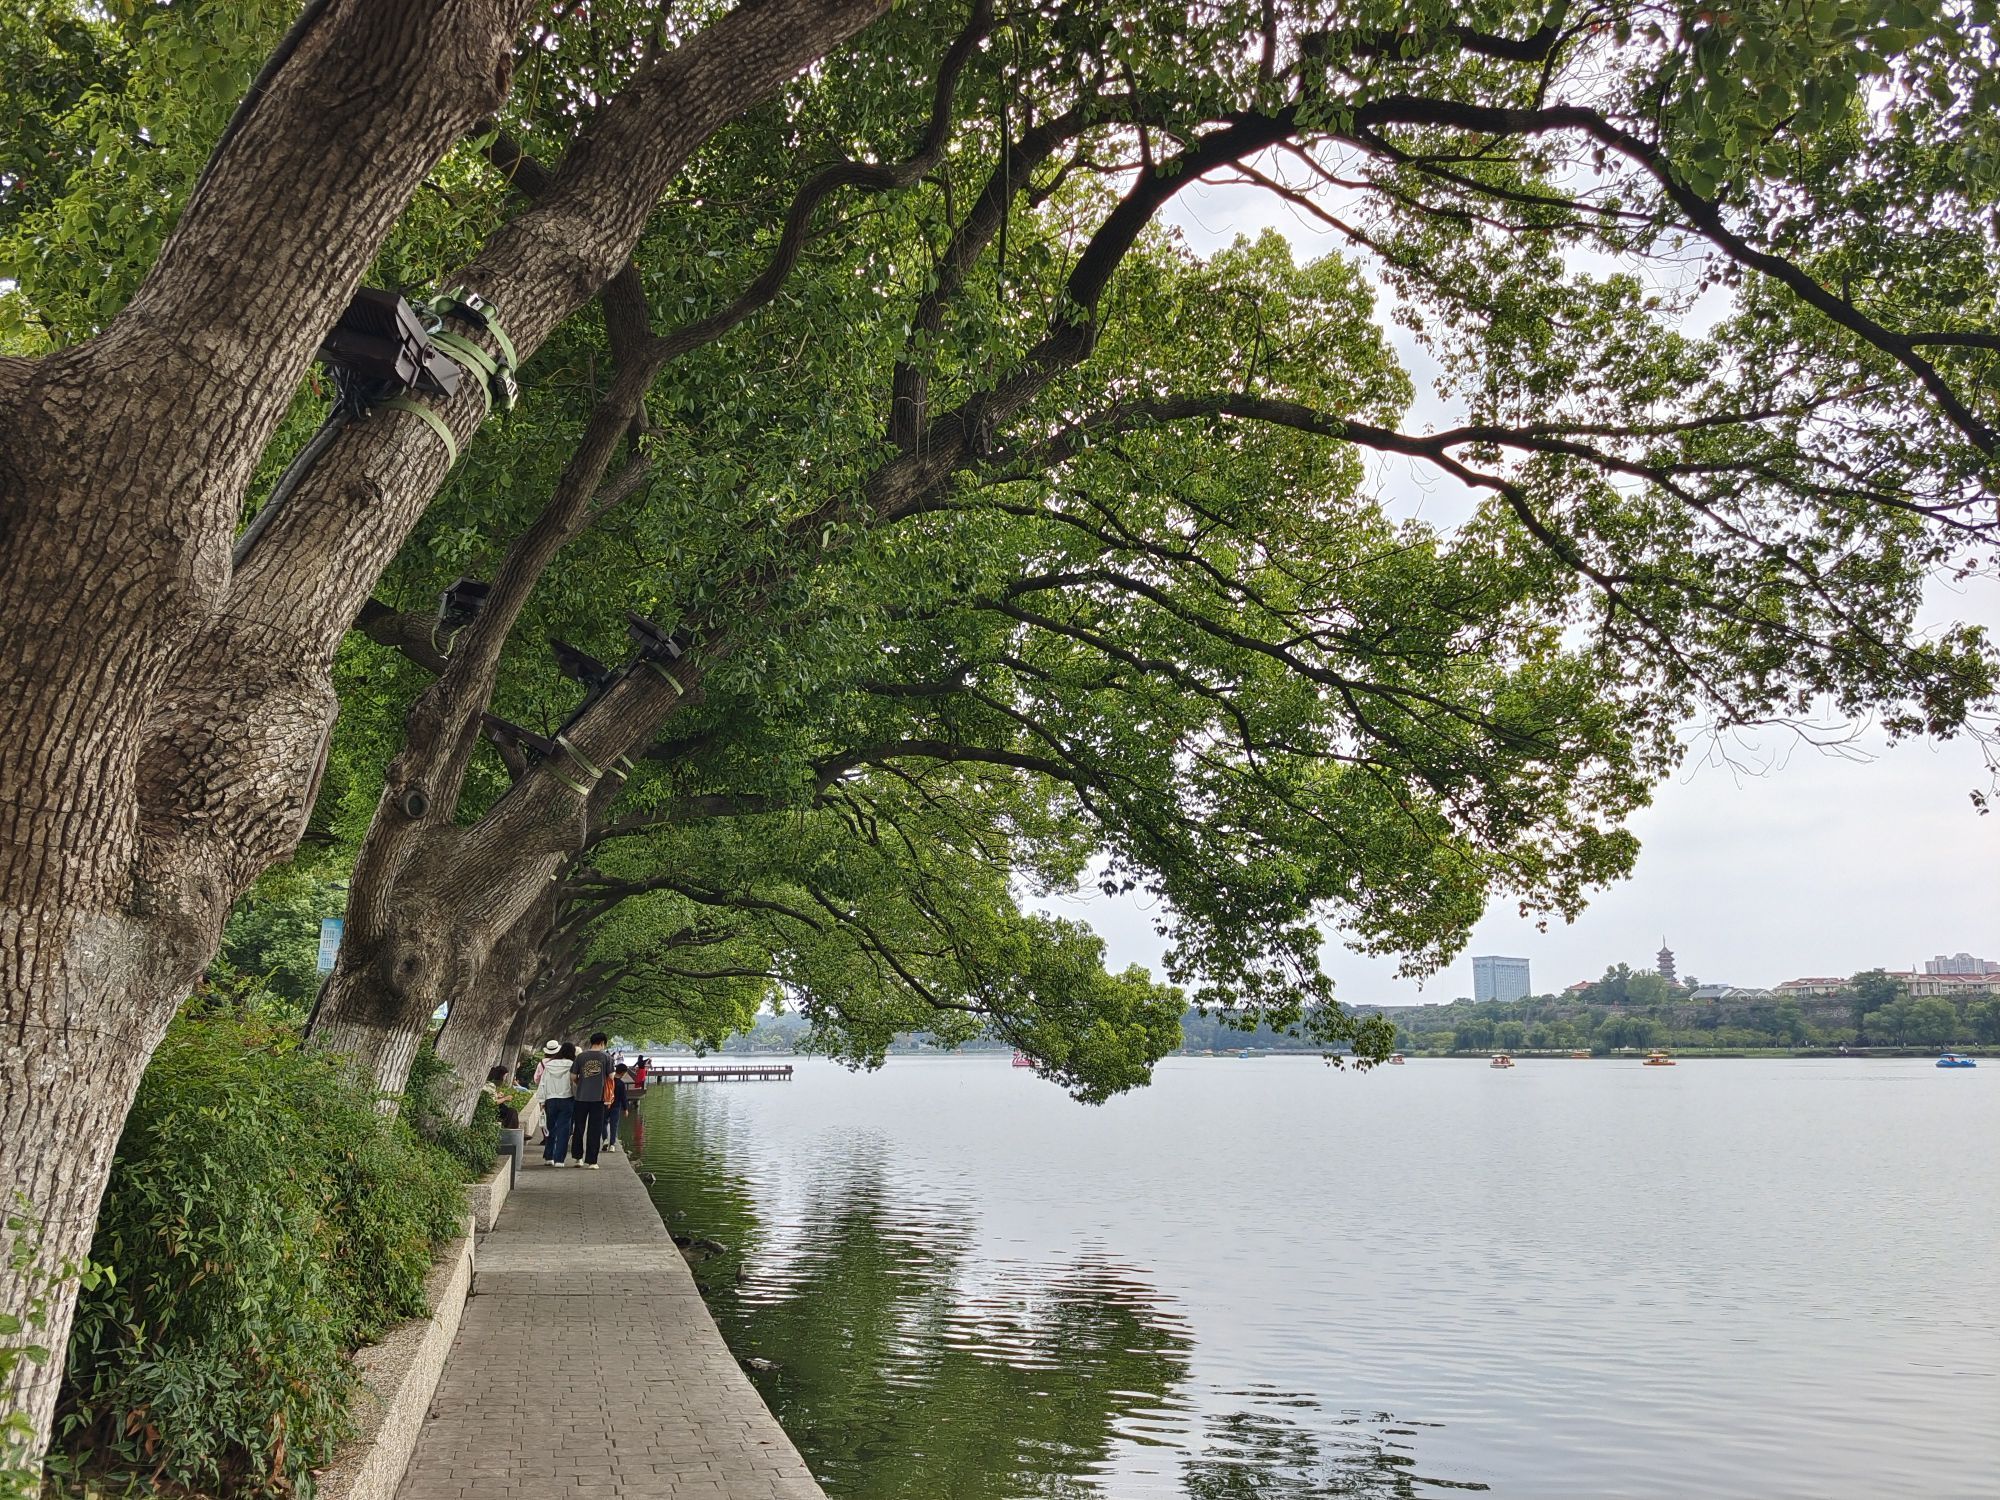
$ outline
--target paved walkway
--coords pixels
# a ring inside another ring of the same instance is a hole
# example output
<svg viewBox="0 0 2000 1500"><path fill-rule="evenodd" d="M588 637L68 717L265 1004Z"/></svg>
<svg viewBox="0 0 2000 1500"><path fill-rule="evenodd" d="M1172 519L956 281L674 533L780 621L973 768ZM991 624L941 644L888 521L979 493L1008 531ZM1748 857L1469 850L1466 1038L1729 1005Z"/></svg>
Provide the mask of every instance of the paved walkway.
<svg viewBox="0 0 2000 1500"><path fill-rule="evenodd" d="M474 1291L398 1500L488 1500L588 1496L609 1500L825 1500L806 1466L724 1344L684 1262L626 1157L612 1153L598 1171L525 1165L493 1231L477 1245Z"/></svg>

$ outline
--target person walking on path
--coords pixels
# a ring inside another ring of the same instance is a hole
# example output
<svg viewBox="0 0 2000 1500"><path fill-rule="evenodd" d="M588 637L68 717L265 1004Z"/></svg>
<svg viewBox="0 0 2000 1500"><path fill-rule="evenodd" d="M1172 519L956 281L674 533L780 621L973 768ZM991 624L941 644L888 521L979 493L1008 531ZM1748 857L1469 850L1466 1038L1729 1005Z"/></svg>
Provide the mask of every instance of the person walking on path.
<svg viewBox="0 0 2000 1500"><path fill-rule="evenodd" d="M590 1037L588 1049L576 1055L572 1070L573 1096L571 1153L580 1165L593 1169L597 1167L606 1112L605 1099L612 1072L613 1061L605 1046L609 1036L599 1031Z"/></svg>
<svg viewBox="0 0 2000 1500"><path fill-rule="evenodd" d="M546 1112L544 1157L546 1164L563 1166L572 1135L573 1089L573 1068L577 1054L574 1045L551 1039L544 1048L544 1060L532 1105L538 1103Z"/></svg>
<svg viewBox="0 0 2000 1500"><path fill-rule="evenodd" d="M612 1152L620 1152L619 1131L622 1116L630 1102L630 1088L631 1070L626 1064L620 1063L614 1067L612 1079L612 1093L607 1109L605 1132L606 1149Z"/></svg>

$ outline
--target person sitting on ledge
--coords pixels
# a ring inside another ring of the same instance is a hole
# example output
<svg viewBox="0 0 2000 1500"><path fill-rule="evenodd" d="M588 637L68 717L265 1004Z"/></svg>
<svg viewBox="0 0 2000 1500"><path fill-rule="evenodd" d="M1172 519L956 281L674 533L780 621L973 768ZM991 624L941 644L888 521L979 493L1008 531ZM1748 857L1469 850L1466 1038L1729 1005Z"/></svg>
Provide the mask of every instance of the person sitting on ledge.
<svg viewBox="0 0 2000 1500"><path fill-rule="evenodd" d="M511 1102L509 1095L509 1073L505 1064L496 1064L490 1071L483 1092L496 1101L499 1127L503 1129L519 1129L521 1121L520 1113Z"/></svg>

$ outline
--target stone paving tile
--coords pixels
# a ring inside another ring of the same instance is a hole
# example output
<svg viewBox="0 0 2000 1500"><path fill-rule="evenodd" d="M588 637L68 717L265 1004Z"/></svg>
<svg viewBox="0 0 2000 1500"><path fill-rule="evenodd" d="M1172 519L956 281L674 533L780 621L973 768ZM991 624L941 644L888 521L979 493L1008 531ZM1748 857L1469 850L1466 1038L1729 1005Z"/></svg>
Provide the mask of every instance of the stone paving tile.
<svg viewBox="0 0 2000 1500"><path fill-rule="evenodd" d="M526 1165L494 1228L477 1246L474 1288L427 1422L397 1500L507 1500L511 1497L596 1497L600 1500L825 1500L808 1469L722 1341L686 1266L624 1155L613 1154L598 1171ZM588 1346L577 1334L587 1322L593 1331Z"/></svg>

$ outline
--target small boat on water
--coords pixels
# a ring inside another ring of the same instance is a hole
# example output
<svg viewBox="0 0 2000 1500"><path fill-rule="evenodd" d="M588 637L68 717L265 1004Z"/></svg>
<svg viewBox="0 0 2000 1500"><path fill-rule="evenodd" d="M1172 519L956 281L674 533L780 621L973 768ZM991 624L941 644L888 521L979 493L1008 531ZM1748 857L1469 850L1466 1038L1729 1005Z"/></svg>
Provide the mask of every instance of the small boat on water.
<svg viewBox="0 0 2000 1500"><path fill-rule="evenodd" d="M1390 1065L1403 1065L1407 1062L1404 1054L1398 1052L1392 1054L1387 1060Z"/></svg>
<svg viewBox="0 0 2000 1500"><path fill-rule="evenodd" d="M1587 1060L1591 1057L1591 1053L1587 1050L1574 1050L1569 1053L1570 1060Z"/></svg>
<svg viewBox="0 0 2000 1500"><path fill-rule="evenodd" d="M1644 1061L1644 1066L1676 1066L1675 1060L1664 1051L1655 1048Z"/></svg>
<svg viewBox="0 0 2000 1500"><path fill-rule="evenodd" d="M1036 1060L1021 1050L1016 1050L1013 1055L1011 1066L1015 1068L1032 1068L1036 1066Z"/></svg>
<svg viewBox="0 0 2000 1500"><path fill-rule="evenodd" d="M1247 1049L1242 1049L1238 1051L1237 1056L1240 1059L1248 1059L1252 1057L1251 1051Z"/></svg>
<svg viewBox="0 0 2000 1500"><path fill-rule="evenodd" d="M1939 1068L1975 1068L1977 1064L1976 1060L1968 1056L1951 1052L1946 1052L1939 1057L1935 1066Z"/></svg>
<svg viewBox="0 0 2000 1500"><path fill-rule="evenodd" d="M1490 1068L1498 1069L1503 1068L1512 1068L1516 1066L1515 1062L1510 1055L1503 1053L1497 1053L1492 1056L1489 1064Z"/></svg>

